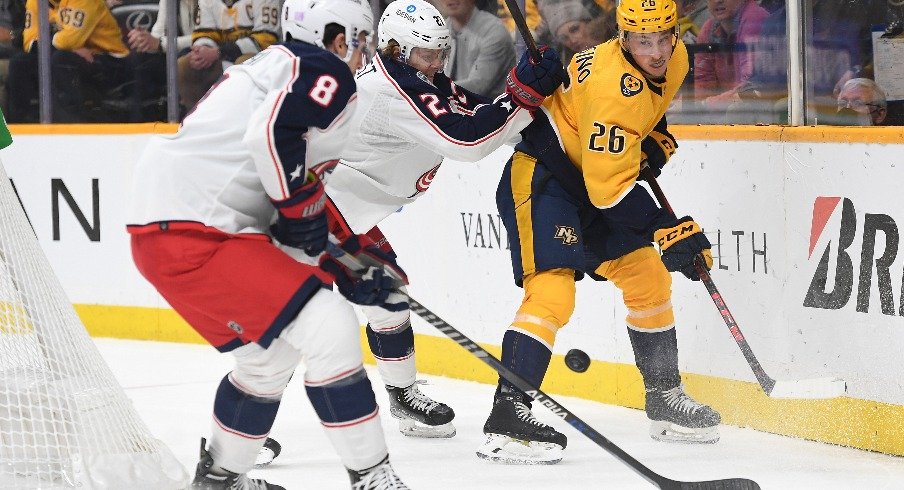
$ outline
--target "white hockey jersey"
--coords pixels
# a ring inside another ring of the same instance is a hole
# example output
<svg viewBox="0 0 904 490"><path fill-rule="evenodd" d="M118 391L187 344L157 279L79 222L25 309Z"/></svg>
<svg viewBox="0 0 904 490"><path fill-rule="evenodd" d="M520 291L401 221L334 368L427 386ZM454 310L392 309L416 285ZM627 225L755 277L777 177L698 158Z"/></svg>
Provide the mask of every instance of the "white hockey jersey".
<svg viewBox="0 0 904 490"><path fill-rule="evenodd" d="M305 181L307 167L339 157L349 129L349 114L354 110L355 82L347 65L332 53L308 44L291 42L274 45L242 64L231 67L185 119L176 135L152 138L140 159L134 172L129 231L134 233L174 226L211 227L226 233L266 233L275 215L274 203L288 199Z"/></svg>
<svg viewBox="0 0 904 490"><path fill-rule="evenodd" d="M492 101L458 87L442 73L436 74L432 85L413 67L379 56L357 74L358 102L351 119L351 133L341 161L325 180L328 196L354 234L366 233L383 219L426 192L444 157L461 161L474 162L488 155L505 143L514 144L520 140L519 132L533 120L530 112L515 105L508 94L501 95Z"/></svg>

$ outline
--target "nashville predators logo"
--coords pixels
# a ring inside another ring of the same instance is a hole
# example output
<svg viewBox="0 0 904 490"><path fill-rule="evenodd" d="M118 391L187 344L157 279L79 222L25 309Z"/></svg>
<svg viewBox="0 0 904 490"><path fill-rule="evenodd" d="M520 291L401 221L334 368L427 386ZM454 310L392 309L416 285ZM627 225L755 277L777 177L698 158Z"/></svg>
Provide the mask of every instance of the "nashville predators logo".
<svg viewBox="0 0 904 490"><path fill-rule="evenodd" d="M643 89L643 82L636 77L626 72L621 79L621 92L626 97L630 97L640 93Z"/></svg>
<svg viewBox="0 0 904 490"><path fill-rule="evenodd" d="M579 242L579 237L574 228L569 226L556 225L556 232L553 238L561 239L564 245L573 245Z"/></svg>

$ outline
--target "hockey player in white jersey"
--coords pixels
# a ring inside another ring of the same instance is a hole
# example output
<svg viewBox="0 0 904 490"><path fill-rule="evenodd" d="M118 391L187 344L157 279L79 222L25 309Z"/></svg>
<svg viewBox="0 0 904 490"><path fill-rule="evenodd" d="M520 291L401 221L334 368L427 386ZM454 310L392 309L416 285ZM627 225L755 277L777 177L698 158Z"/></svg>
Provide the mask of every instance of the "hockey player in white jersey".
<svg viewBox="0 0 904 490"><path fill-rule="evenodd" d="M503 144L519 141L519 132L532 121L532 111L561 84L565 72L555 51L546 48L538 63L522 63L508 75L508 90L491 100L458 87L442 71L451 46L451 33L440 12L423 0L398 0L388 5L378 24L378 54L356 76L359 101L350 121L351 131L340 162L323 168L331 233L342 242L342 248L352 255L366 255L406 278L391 247L376 225L385 218L425 193L444 158L469 162L479 161ZM392 295L385 304L361 307L368 319L367 339L391 399L391 414L400 421L400 430L407 435L426 437L452 437L454 410L420 392L416 378L414 340L407 301L400 295ZM327 268L339 277L355 275L331 263Z"/></svg>
<svg viewBox="0 0 904 490"><path fill-rule="evenodd" d="M231 67L185 119L177 134L151 140L135 169L129 232L136 266L170 304L212 346L235 357L235 368L221 380L215 396L210 444L203 439L193 489L284 489L280 486L247 476L271 428L283 393L299 362L305 360L304 387L327 435L348 471L353 490L406 488L390 466L375 395L362 365L357 319L349 303L329 290L334 279L315 266L299 263L271 242L271 232L283 244L318 254L326 247L327 231L323 183L309 168L321 162L338 158L346 140L355 103L355 81L343 58L349 48L343 41L330 46L335 53L322 49L325 32L339 28L343 40L356 39L359 31L373 29L370 8L351 0L309 1L284 10L285 43L273 45L245 63ZM392 285L381 268L372 268L356 279L338 278L338 290L351 301L365 305L383 305Z"/></svg>

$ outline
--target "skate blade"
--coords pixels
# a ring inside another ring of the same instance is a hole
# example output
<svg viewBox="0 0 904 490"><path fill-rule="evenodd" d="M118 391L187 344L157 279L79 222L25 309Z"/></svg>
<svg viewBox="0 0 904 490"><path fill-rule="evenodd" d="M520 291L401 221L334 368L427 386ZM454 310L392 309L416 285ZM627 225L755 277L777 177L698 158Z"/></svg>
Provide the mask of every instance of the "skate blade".
<svg viewBox="0 0 904 490"><path fill-rule="evenodd" d="M551 465L560 462L563 457L563 448L557 444L535 441L526 441L499 434L488 434L487 441L475 451L478 457L495 463L519 465Z"/></svg>
<svg viewBox="0 0 904 490"><path fill-rule="evenodd" d="M267 466L271 464L275 458L275 454L270 450L264 447L258 455L253 467L259 469Z"/></svg>
<svg viewBox="0 0 904 490"><path fill-rule="evenodd" d="M456 429L452 423L443 424L435 426L424 424L412 419L404 418L399 418L399 429L402 434L410 437L427 438L450 438L456 435Z"/></svg>
<svg viewBox="0 0 904 490"><path fill-rule="evenodd" d="M257 469L263 468L271 464L280 453L281 451L281 445L273 439L267 438L264 445L259 452L253 467Z"/></svg>
<svg viewBox="0 0 904 490"><path fill-rule="evenodd" d="M713 444L719 441L720 435L718 430L718 426L703 428L690 428L682 426L666 421L651 421L650 432L651 438L661 442L687 444Z"/></svg>

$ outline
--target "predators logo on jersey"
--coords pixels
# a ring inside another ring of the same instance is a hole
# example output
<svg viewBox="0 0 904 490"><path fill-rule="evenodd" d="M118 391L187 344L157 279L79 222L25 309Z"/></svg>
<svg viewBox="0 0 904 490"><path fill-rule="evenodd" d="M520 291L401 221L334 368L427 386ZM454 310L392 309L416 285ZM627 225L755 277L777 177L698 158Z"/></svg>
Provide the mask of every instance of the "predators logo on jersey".
<svg viewBox="0 0 904 490"><path fill-rule="evenodd" d="M554 238L561 239L564 245L573 245L579 243L579 235L573 227L569 226L557 225L556 230Z"/></svg>
<svg viewBox="0 0 904 490"><path fill-rule="evenodd" d="M637 77L629 73L625 73L621 79L621 92L626 97L630 97L640 93L643 89L643 82Z"/></svg>

